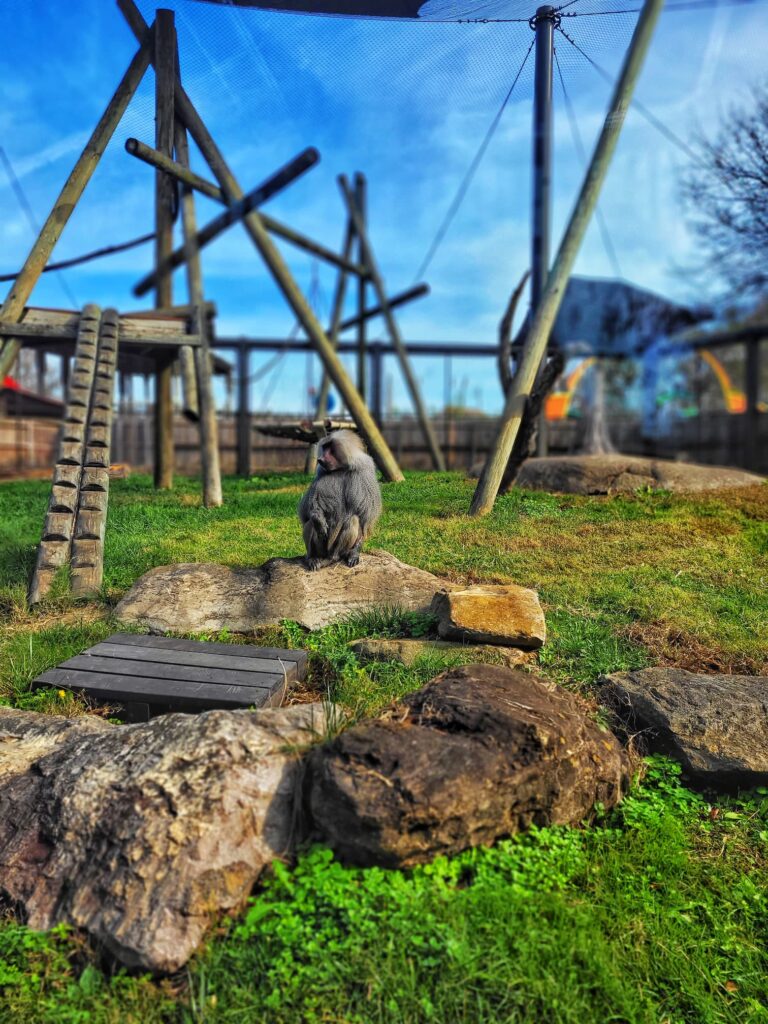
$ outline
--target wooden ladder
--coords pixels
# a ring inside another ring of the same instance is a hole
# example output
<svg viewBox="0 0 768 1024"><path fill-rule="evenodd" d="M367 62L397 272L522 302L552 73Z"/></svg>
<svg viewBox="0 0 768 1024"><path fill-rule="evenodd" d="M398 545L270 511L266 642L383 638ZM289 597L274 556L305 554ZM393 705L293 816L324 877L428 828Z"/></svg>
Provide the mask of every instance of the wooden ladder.
<svg viewBox="0 0 768 1024"><path fill-rule="evenodd" d="M53 472L51 494L28 594L28 603L33 606L46 596L59 570L70 563L70 585L74 597L86 598L99 592L103 573L103 548L107 511L114 381L119 337L119 314L113 309L102 311L96 305L86 305L82 311L77 334L74 365L70 378L58 455Z"/></svg>

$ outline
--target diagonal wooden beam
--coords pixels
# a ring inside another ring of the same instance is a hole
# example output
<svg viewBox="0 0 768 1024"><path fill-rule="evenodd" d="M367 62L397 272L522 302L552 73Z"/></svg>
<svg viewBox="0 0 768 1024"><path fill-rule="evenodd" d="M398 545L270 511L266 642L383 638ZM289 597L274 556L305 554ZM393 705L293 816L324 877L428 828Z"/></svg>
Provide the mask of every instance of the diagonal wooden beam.
<svg viewBox="0 0 768 1024"><path fill-rule="evenodd" d="M116 128L147 69L151 58L151 38L147 29L140 46L83 150L52 208L20 272L0 308L0 321L18 321L36 284ZM10 370L21 346L16 339L8 339L0 355L0 380Z"/></svg>
<svg viewBox="0 0 768 1024"><path fill-rule="evenodd" d="M609 108L579 195L527 335L524 351L507 397L498 432L477 486L469 513L475 516L487 515L492 509L528 403L567 284L619 138L626 113L650 43L664 0L645 0L610 102Z"/></svg>

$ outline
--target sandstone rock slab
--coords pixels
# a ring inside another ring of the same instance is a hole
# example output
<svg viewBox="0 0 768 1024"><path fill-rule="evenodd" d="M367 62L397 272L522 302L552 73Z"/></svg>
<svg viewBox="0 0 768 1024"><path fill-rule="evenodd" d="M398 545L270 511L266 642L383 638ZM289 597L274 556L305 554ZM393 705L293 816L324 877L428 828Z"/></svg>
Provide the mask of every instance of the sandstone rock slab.
<svg viewBox="0 0 768 1024"><path fill-rule="evenodd" d="M590 455L554 456L527 459L515 480L515 486L521 488L587 495L629 493L648 487L678 492L703 491L750 486L763 483L763 477L738 469L611 453Z"/></svg>
<svg viewBox="0 0 768 1024"><path fill-rule="evenodd" d="M438 632L441 637L472 643L484 643L535 649L542 646L546 638L546 626L543 612L536 591L514 585L479 585L461 589L446 590L435 595L431 610L438 616Z"/></svg>
<svg viewBox="0 0 768 1024"><path fill-rule="evenodd" d="M681 762L690 779L715 788L751 787L768 784L768 676L706 675L673 668L651 668L630 672L614 673L604 678L600 694L631 734L636 734L647 750L666 754Z"/></svg>
<svg viewBox="0 0 768 1024"><path fill-rule="evenodd" d="M541 826L581 821L598 801L609 808L619 800L629 783L628 757L616 738L591 721L577 697L530 673L491 665L473 665L450 669L396 706L388 718L361 723L344 731L329 744L313 749L308 760L308 803L316 831L343 859L362 865L407 866L513 834L534 824Z"/></svg>
<svg viewBox="0 0 768 1024"><path fill-rule="evenodd" d="M392 605L411 611L427 611L436 591L447 586L444 581L423 570L407 565L387 552L363 553L358 565L353 568L338 564L313 572L306 571L302 559L272 559L256 568L232 568L212 563L186 563L155 568L140 578L118 604L116 614L121 622L140 624L155 632L175 631L182 632L226 629L245 634L257 627L276 624L285 619L293 620L310 629L317 629L372 605Z"/></svg>
<svg viewBox="0 0 768 1024"><path fill-rule="evenodd" d="M263 868L275 858L291 852L295 841L293 810L303 747L312 743L325 718L319 704L260 711L211 711L196 715L170 714L139 725L117 726L92 718L68 719L0 708L0 892L20 907L31 928L43 930L63 921L82 929L126 966L167 973L178 970L194 951L215 915L235 908L246 899Z"/></svg>
<svg viewBox="0 0 768 1024"><path fill-rule="evenodd" d="M482 645L469 645L451 641L422 639L389 639L365 638L351 643L350 648L365 661L381 661L392 660L397 661L410 668L418 659L433 654L443 656L458 656L462 661L488 662L513 667L531 663L537 658L534 651L488 644Z"/></svg>

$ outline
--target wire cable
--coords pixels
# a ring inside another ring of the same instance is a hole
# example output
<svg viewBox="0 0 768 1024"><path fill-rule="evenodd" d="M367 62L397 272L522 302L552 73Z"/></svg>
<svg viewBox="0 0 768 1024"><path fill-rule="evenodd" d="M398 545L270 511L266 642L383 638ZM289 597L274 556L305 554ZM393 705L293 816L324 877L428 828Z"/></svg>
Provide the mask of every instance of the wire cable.
<svg viewBox="0 0 768 1024"><path fill-rule="evenodd" d="M566 111L575 148L583 165L587 165L587 155L573 107L565 83L556 48L554 48L554 58L563 94ZM623 278L621 267L600 205L596 203L595 210L595 216L597 221L606 255L616 277Z"/></svg>
<svg viewBox="0 0 768 1024"><path fill-rule="evenodd" d="M492 121L458 189L414 278L414 283L422 280L427 269L435 255L458 211L465 197L477 170L500 122L501 118L527 62L535 42L535 36L531 42L514 79L500 107Z"/></svg>
<svg viewBox="0 0 768 1024"><path fill-rule="evenodd" d="M700 159L693 149L671 129L642 104L633 98L631 104L658 132L675 145L691 159L699 165ZM575 42L561 26L557 29L566 39L588 62L601 76L605 80L614 85L614 78Z"/></svg>
<svg viewBox="0 0 768 1024"><path fill-rule="evenodd" d="M0 159L3 164L12 189L19 205L32 229L35 236L39 236L40 230L39 225L21 184L16 175L10 160L2 146L0 146ZM75 308L79 308L79 304L63 275L59 271L57 275L61 286L69 302L73 304Z"/></svg>
<svg viewBox="0 0 768 1024"><path fill-rule="evenodd" d="M75 266L106 256L125 251L154 240L156 236L154 231L126 242L101 248L82 255L54 263L47 264L43 269L43 273L55 271ZM16 272L0 275L0 282L14 281L22 271L18 270Z"/></svg>

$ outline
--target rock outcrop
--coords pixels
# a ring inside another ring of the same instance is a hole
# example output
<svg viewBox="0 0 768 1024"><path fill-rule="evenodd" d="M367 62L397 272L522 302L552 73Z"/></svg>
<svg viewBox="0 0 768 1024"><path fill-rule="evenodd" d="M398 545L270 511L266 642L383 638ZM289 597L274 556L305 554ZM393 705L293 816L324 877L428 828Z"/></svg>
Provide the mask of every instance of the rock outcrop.
<svg viewBox="0 0 768 1024"><path fill-rule="evenodd" d="M435 595L431 610L438 616L438 633L442 638L462 641L468 643L495 644L533 649L541 647L546 638L545 618L535 591L514 585L481 585L441 592Z"/></svg>
<svg viewBox="0 0 768 1024"><path fill-rule="evenodd" d="M407 866L513 834L534 824L539 826L579 822L598 802L609 808L619 800L629 782L628 757L616 738L590 720L577 697L527 672L488 665L472 665L449 670L397 705L388 718L363 722L342 732L334 741L312 751L308 760L308 804L317 834L344 859L362 865Z"/></svg>
<svg viewBox="0 0 768 1024"><path fill-rule="evenodd" d="M629 732L650 752L664 753L680 761L691 780L715 788L751 787L768 784L768 676L704 675L673 668L651 668L630 672L618 672L604 678L600 694Z"/></svg>
<svg viewBox="0 0 768 1024"><path fill-rule="evenodd" d="M515 481L515 487L587 495L630 493L642 488L664 489L674 492L703 491L750 486L763 483L763 478L744 470L618 454L597 454L591 455L556 456L528 459L523 465Z"/></svg>
<svg viewBox="0 0 768 1024"><path fill-rule="evenodd" d="M19 907L31 928L43 930L63 921L81 928L125 965L160 972L174 972L188 960L216 914L234 909L246 899L264 866L293 849L295 799L302 752L324 727L324 712L320 705L301 705L284 709L249 712L212 711L198 715L171 714L138 725L116 726L92 717L69 719L0 708L0 892Z"/></svg>
<svg viewBox="0 0 768 1024"><path fill-rule="evenodd" d="M120 621L143 625L155 632L184 632L228 629L233 632L247 633L258 627L276 624L285 619L293 620L310 629L317 629L373 605L391 605L410 611L428 611L435 592L447 586L444 581L423 570L407 565L385 551L363 553L358 566L333 565L316 572L308 572L301 559L272 559L256 568L231 568L213 563L186 563L155 568L140 578L118 604L116 614Z"/></svg>

